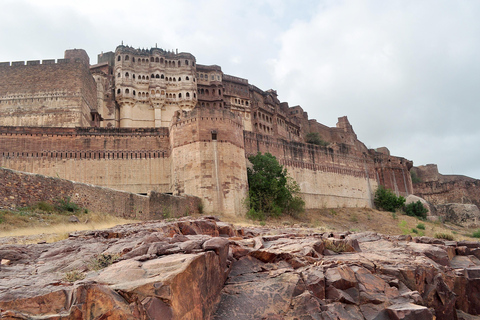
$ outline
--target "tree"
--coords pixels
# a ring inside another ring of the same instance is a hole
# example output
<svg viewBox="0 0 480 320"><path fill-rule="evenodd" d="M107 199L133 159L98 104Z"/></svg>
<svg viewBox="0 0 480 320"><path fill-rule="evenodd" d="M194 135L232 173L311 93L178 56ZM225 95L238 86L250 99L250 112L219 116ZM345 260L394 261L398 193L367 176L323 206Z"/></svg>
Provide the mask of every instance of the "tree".
<svg viewBox="0 0 480 320"><path fill-rule="evenodd" d="M318 132L311 132L306 135L306 142L309 143L321 146L327 146L329 143L322 140Z"/></svg>
<svg viewBox="0 0 480 320"><path fill-rule="evenodd" d="M384 186L380 185L375 193L374 203L377 208L382 209L386 211L395 212L396 209L401 208L404 204L406 199L401 196L397 197L391 190L385 188Z"/></svg>
<svg viewBox="0 0 480 320"><path fill-rule="evenodd" d="M297 183L287 175L287 170L281 165L280 165L275 157L269 153L262 154L258 153L257 155L248 157L252 164L252 168L247 168L249 189L248 202L249 207L248 216L251 218L262 220L269 216L273 216L277 217L284 213L294 216L304 210L304 202L298 194L300 189Z"/></svg>

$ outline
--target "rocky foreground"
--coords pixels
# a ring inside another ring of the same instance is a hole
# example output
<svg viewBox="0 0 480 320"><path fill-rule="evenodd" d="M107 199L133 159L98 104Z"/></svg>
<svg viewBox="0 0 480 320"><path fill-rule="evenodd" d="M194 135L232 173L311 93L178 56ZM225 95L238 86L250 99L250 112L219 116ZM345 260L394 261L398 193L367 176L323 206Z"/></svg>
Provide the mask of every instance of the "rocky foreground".
<svg viewBox="0 0 480 320"><path fill-rule="evenodd" d="M29 245L5 245L0 248L0 308L3 319L271 319L480 319L480 291L480 246L479 242L445 241L423 237L412 239L408 236L386 236L373 233L336 234L328 233L316 233L295 229L239 228L208 217L198 220L182 220L168 223L156 221L125 225L106 230L75 233L65 240L54 243ZM113 264L98 265L99 256L104 263L113 258ZM74 274L83 279L75 281Z"/></svg>

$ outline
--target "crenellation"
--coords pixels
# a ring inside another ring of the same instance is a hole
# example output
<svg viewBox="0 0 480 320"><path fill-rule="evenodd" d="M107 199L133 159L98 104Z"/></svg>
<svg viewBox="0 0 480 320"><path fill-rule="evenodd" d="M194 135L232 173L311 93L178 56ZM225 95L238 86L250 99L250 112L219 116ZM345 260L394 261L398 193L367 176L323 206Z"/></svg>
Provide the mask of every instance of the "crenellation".
<svg viewBox="0 0 480 320"><path fill-rule="evenodd" d="M308 209L323 206L372 206L372 194L380 183L402 195L409 195L413 190L410 175L411 161L366 148L358 139L347 117L340 117L336 126L331 128L310 119L301 106L289 107L288 103L279 101L276 90L263 91L245 79L225 74L219 65L198 65L193 55L159 48L141 49L120 45L114 51L98 54L98 64L90 65L88 54L82 49L65 50L64 59L0 63L0 166L140 193L151 190L176 194L189 193L203 198L206 212L224 212L228 214L241 214L245 210L243 202L248 190L246 170L248 156L267 152L273 154L299 184ZM305 136L311 132L317 132L327 144L321 146L305 143Z"/></svg>

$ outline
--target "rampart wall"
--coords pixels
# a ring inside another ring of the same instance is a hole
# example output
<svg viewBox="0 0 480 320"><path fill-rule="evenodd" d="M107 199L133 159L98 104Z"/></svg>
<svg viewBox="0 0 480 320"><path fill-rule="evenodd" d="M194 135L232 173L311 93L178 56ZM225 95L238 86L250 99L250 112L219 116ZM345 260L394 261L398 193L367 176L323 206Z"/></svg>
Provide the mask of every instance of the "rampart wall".
<svg viewBox="0 0 480 320"><path fill-rule="evenodd" d="M167 128L148 128L141 129L121 128L46 128L14 127L0 127L0 166L26 172L32 172L50 176L138 193L146 193L152 190L158 192L170 192L169 186L170 176L170 150L169 133Z"/></svg>
<svg viewBox="0 0 480 320"><path fill-rule="evenodd" d="M81 126L86 127L91 126L91 112L96 109L96 83L89 71L89 67L82 60L60 59L56 60L30 61L25 62L21 61L0 63L0 125L19 126L45 126L49 127L58 126L70 127Z"/></svg>
<svg viewBox="0 0 480 320"><path fill-rule="evenodd" d="M25 207L43 201L53 203L60 199L70 198L75 203L82 207L94 212L105 213L129 219L139 219L146 220L163 218L167 216L178 217L188 214L197 213L201 200L192 196L175 196L153 192L145 196L77 182L35 174L26 173L0 168L0 207Z"/></svg>
<svg viewBox="0 0 480 320"><path fill-rule="evenodd" d="M250 132L244 132L246 154L250 156L259 152L264 153L268 152L277 157L280 163L285 166L292 177L299 183L307 208L332 207L344 206L348 207L363 206L372 207L372 195L378 185L373 160L367 157L361 158L355 156L346 149L335 150L332 148L294 142L273 138L269 136L257 134Z"/></svg>

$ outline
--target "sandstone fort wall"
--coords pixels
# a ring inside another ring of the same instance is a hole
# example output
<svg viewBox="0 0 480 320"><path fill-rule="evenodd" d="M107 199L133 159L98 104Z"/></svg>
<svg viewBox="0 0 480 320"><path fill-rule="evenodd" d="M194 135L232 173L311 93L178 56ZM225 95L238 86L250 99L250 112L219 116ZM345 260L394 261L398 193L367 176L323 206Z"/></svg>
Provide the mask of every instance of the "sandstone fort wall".
<svg viewBox="0 0 480 320"><path fill-rule="evenodd" d="M170 159L169 134L167 128L148 129L82 128L39 128L17 127L0 127L0 166L26 172L32 172L60 178L103 186L136 193L146 193L152 190L158 192L169 192L170 170Z"/></svg>
<svg viewBox="0 0 480 320"><path fill-rule="evenodd" d="M219 110L198 108L187 114L180 116L172 122L171 131L172 155L172 189L176 193L195 194L202 198L207 212L221 212L232 215L244 213L245 209L243 202L246 196L247 190L246 164L243 137L243 129L240 117L227 110Z"/></svg>
<svg viewBox="0 0 480 320"><path fill-rule="evenodd" d="M0 207L22 207L35 204L41 201L46 201L52 203L56 200L69 198L75 203L82 207L95 212L111 214L120 217L131 219L141 219L145 220L163 218L167 216L178 217L188 214L197 213L201 200L192 196L175 196L150 192L147 196L65 180L36 174L26 173L0 168Z"/></svg>
<svg viewBox="0 0 480 320"><path fill-rule="evenodd" d="M96 83L89 71L88 65L81 60L59 59L57 60L30 61L24 62L0 63L0 125L23 126L57 126L60 122L64 127L91 126L91 112L96 109Z"/></svg>

